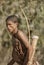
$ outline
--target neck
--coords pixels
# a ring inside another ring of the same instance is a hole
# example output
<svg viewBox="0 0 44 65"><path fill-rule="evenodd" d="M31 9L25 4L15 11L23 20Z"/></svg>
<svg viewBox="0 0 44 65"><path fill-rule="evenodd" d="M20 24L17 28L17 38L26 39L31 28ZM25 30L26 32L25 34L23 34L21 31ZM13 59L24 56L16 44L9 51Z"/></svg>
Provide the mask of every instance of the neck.
<svg viewBox="0 0 44 65"><path fill-rule="evenodd" d="M20 31L19 29L16 35L18 36L16 37L20 37Z"/></svg>
<svg viewBox="0 0 44 65"><path fill-rule="evenodd" d="M18 30L17 33L14 33L13 36L17 38L21 37L20 36L20 30Z"/></svg>

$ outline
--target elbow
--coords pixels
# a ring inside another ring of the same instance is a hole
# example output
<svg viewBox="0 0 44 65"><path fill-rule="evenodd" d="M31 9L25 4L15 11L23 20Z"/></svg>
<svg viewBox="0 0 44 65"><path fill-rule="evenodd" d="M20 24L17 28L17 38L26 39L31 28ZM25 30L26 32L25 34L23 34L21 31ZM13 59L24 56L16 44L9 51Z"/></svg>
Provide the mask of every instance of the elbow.
<svg viewBox="0 0 44 65"><path fill-rule="evenodd" d="M28 45L25 47L29 50L30 49L30 45Z"/></svg>

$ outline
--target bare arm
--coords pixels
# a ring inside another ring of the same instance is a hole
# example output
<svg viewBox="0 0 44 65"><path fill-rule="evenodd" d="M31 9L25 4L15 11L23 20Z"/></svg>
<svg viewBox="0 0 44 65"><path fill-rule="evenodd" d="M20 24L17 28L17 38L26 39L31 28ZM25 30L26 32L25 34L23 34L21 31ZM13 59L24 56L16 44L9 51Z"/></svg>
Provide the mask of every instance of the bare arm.
<svg viewBox="0 0 44 65"><path fill-rule="evenodd" d="M21 31L19 30L17 34L18 38L23 42L27 49L28 48L29 48L30 45L29 44L27 36Z"/></svg>
<svg viewBox="0 0 44 65"><path fill-rule="evenodd" d="M32 48L29 43L27 36L21 31L19 30L17 34L16 34L19 40L23 40L22 41L26 47L27 48L27 52L23 65L27 64L30 59L30 56L32 52ZM30 51L31 51L31 52L30 53Z"/></svg>
<svg viewBox="0 0 44 65"><path fill-rule="evenodd" d="M27 48L27 52L23 65L28 65L29 60L30 62L30 57L32 53L32 47L29 43L27 36L21 31L19 31L18 34L19 40L20 38L26 47Z"/></svg>

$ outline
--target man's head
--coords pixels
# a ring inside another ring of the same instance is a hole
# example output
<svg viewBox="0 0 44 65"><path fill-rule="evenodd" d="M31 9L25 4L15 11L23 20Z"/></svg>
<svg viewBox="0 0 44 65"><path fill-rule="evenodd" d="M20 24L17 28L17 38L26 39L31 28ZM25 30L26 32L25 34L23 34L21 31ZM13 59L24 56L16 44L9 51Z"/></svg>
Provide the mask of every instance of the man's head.
<svg viewBox="0 0 44 65"><path fill-rule="evenodd" d="M10 15L12 16L8 16L6 20L6 24L8 29L12 34L14 30L15 34L16 33L18 29L19 28L17 28L20 22L20 18L14 15Z"/></svg>

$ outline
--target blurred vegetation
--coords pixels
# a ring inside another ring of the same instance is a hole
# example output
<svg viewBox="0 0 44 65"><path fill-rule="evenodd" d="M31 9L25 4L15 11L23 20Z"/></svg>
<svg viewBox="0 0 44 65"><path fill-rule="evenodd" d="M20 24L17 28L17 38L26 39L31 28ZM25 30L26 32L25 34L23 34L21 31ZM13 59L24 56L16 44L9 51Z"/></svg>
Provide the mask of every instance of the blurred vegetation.
<svg viewBox="0 0 44 65"><path fill-rule="evenodd" d="M0 0L0 65L6 65L8 61L11 59L11 53L12 53L12 43L11 43L12 38L9 32L7 31L7 28L6 28L6 23L5 23L5 20L6 20L7 16L11 15L11 14L15 14L21 18L21 25L19 25L19 28L25 32L26 35L28 36L27 34L29 33L27 32L27 24L26 24L26 20L21 10L21 8L24 10L25 13L29 22L30 28L32 32L32 35L38 35L39 36L38 45L37 45L36 53L35 56L37 60L38 60L41 65L44 65L44 0ZM20 7L22 7L20 8Z"/></svg>

